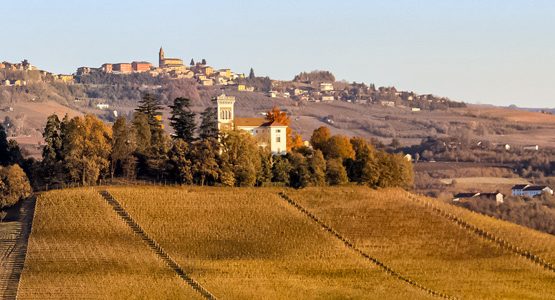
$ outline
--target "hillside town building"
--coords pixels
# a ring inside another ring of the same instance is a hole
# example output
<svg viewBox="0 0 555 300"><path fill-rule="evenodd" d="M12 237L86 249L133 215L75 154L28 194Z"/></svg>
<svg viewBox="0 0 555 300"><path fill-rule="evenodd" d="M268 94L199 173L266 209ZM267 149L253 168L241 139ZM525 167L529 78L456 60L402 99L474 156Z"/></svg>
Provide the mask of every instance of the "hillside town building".
<svg viewBox="0 0 555 300"><path fill-rule="evenodd" d="M269 148L272 153L282 155L287 153L287 126L276 122L271 122L264 118L235 118L234 111L235 97L222 94L216 98L218 122L218 128L220 131L233 130L244 130L256 137L261 147Z"/></svg>
<svg viewBox="0 0 555 300"><path fill-rule="evenodd" d="M504 196L503 194L499 192L487 193L475 192L477 193L460 193L455 195L453 199L453 202L464 202L469 199L475 199L492 200L496 201L497 204L502 204L504 201Z"/></svg>
<svg viewBox="0 0 555 300"><path fill-rule="evenodd" d="M163 48L161 47L159 51L159 68L168 69L184 69L185 67L183 63L183 60L178 58L166 58L165 55Z"/></svg>
<svg viewBox="0 0 555 300"><path fill-rule="evenodd" d="M515 196L523 196L532 197L539 196L543 194L553 195L555 193L554 192L550 187L546 186L532 185L527 184L524 184L520 185L516 185L512 187L512 195Z"/></svg>

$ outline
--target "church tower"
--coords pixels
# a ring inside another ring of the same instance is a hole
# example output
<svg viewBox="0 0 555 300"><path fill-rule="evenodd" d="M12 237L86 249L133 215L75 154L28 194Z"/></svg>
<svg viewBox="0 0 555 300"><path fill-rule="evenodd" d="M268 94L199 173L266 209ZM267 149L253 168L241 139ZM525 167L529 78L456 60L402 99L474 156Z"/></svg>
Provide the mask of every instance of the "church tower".
<svg viewBox="0 0 555 300"><path fill-rule="evenodd" d="M218 130L232 130L234 121L234 109L235 97L231 96L226 96L224 93L216 97L217 106L217 110Z"/></svg>
<svg viewBox="0 0 555 300"><path fill-rule="evenodd" d="M159 66L160 68L164 67L164 51L162 47L160 47L159 54Z"/></svg>

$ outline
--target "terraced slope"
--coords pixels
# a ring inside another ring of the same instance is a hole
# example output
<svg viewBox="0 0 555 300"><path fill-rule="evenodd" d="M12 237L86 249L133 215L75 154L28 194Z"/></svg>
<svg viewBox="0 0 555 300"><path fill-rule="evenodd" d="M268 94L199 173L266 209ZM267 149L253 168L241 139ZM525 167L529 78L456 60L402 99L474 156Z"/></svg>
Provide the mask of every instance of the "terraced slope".
<svg viewBox="0 0 555 300"><path fill-rule="evenodd" d="M308 189L286 192L289 196L353 242L357 247L424 285L465 299L555 299L555 272L550 271L487 240L453 222L416 201L410 200L405 192L398 190L375 191L362 187L342 187L344 188ZM477 226L499 235L521 248L528 249L553 263L555 237L501 221L468 212L463 209L441 203L441 207ZM421 201L434 201L427 198Z"/></svg>
<svg viewBox="0 0 555 300"><path fill-rule="evenodd" d="M387 274L333 237L279 198L276 190L261 189L133 187L129 188L116 187L107 189L146 231L193 277L217 297L227 299L302 299L325 298L362 298L385 299L430 298L427 294Z"/></svg>
<svg viewBox="0 0 555 300"><path fill-rule="evenodd" d="M162 299L193 299L200 298L198 294L185 284L159 259L146 246L138 236L133 235L131 231L109 206L93 189L70 189L61 191L53 191L41 195L37 201L33 225L28 247L27 255L18 293L19 299L135 299L139 298Z"/></svg>

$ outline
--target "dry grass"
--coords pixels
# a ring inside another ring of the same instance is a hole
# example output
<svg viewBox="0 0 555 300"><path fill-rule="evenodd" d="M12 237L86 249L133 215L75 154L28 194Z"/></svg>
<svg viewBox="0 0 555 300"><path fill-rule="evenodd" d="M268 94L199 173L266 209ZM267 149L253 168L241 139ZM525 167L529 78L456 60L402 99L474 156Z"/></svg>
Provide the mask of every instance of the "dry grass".
<svg viewBox="0 0 555 300"><path fill-rule="evenodd" d="M141 225L190 274L217 297L232 299L292 299L321 298L371 298L375 299L416 298L426 298L422 292L385 274L314 224L277 196L277 190L264 189L201 188L195 187L173 188L144 187L140 188L126 188L116 187L108 189Z"/></svg>
<svg viewBox="0 0 555 300"><path fill-rule="evenodd" d="M299 202L371 255L383 261L399 271L431 288L440 290L452 295L470 299L510 298L517 299L529 298L536 299L555 298L555 275L460 228L446 219L435 214L422 205L409 201L403 191L397 190L374 191L363 187L342 187L344 188L308 189L289 192L289 196ZM521 247L528 248L551 261L555 262L555 237L515 225L468 212L463 209L440 203L446 209L489 231L494 232Z"/></svg>
<svg viewBox="0 0 555 300"><path fill-rule="evenodd" d="M145 298L158 299L191 299L198 298L197 293L187 286L149 250L139 238L133 235L131 231L117 216L95 191L88 189L71 189L60 191L54 191L43 194L37 200L36 212L29 244L25 267L20 284L19 299L77 299L81 298L104 299L141 299Z"/></svg>

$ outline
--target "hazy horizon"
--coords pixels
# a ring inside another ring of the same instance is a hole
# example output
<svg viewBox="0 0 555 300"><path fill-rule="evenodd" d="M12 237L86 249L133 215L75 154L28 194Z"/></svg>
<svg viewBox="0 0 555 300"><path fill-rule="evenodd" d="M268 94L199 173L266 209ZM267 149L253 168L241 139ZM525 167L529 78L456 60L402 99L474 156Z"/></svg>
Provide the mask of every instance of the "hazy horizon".
<svg viewBox="0 0 555 300"><path fill-rule="evenodd" d="M523 107L554 107L552 96L555 91L550 76L555 64L555 41L549 38L555 31L550 19L555 11L555 4L548 1L466 1L398 1L391 3L372 1L349 1L338 3L330 1L235 1L231 3L220 1L205 3L186 1L97 1L90 3L71 1L34 1L22 3L10 2L2 4L4 9L12 13L4 15L0 24L14 32L0 52L0 60L19 61L26 59L40 68L58 73L72 73L80 66L98 67L105 62L120 62L144 60L157 64L158 48L163 46L168 57L180 57L187 64L191 58L198 60L205 58L210 65L245 73L252 67L257 75L289 80L302 71L329 70L340 80L373 83L379 86L395 86L399 89L434 94L465 102L507 106L513 104Z"/></svg>

